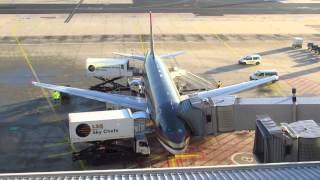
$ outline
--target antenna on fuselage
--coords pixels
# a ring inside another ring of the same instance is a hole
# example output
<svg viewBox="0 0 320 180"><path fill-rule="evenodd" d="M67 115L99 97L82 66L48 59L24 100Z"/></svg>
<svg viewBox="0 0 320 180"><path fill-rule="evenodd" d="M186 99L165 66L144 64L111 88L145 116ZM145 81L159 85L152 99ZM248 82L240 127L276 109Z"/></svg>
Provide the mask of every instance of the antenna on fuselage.
<svg viewBox="0 0 320 180"><path fill-rule="evenodd" d="M154 51L154 45L153 38L152 23L152 13L153 12L149 11L150 21L150 50L152 54Z"/></svg>

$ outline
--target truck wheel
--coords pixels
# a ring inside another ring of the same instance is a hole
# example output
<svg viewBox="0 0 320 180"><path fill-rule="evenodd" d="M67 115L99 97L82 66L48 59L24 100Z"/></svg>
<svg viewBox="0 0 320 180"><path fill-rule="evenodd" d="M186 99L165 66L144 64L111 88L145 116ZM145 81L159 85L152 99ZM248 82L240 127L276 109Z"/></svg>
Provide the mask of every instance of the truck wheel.
<svg viewBox="0 0 320 180"><path fill-rule="evenodd" d="M256 62L256 65L259 65L260 63L261 62Z"/></svg>

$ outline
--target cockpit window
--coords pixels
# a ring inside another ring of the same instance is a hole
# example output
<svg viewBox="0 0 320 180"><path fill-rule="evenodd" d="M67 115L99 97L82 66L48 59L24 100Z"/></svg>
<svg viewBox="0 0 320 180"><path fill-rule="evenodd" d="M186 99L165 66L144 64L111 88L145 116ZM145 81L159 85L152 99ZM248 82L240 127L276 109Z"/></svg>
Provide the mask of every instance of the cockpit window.
<svg viewBox="0 0 320 180"><path fill-rule="evenodd" d="M261 76L263 74L260 72L256 72L255 75L257 76Z"/></svg>

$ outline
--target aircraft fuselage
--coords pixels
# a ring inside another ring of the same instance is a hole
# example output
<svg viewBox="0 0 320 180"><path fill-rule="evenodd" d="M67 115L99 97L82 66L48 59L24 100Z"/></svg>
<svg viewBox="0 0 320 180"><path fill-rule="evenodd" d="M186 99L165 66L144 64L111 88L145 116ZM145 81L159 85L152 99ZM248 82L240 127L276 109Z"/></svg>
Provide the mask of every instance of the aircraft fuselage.
<svg viewBox="0 0 320 180"><path fill-rule="evenodd" d="M163 60L158 57L151 51L149 51L146 57L144 66L145 92L147 100L148 108L152 118L155 122L156 126L156 131L158 139L163 146L170 152L174 154L180 153L184 151L188 145L189 139L189 133L186 128L184 120L179 118L177 115L177 109L180 102L180 96L178 91Z"/></svg>

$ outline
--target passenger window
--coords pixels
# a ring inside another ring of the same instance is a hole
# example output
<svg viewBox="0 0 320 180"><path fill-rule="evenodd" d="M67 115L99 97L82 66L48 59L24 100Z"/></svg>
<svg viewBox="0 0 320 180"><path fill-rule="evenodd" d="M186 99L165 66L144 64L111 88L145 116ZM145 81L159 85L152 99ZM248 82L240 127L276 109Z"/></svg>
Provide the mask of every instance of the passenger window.
<svg viewBox="0 0 320 180"><path fill-rule="evenodd" d="M258 57L255 57L252 59L257 60L258 60Z"/></svg>
<svg viewBox="0 0 320 180"><path fill-rule="evenodd" d="M252 58L251 57L247 57L246 60L252 60Z"/></svg>

